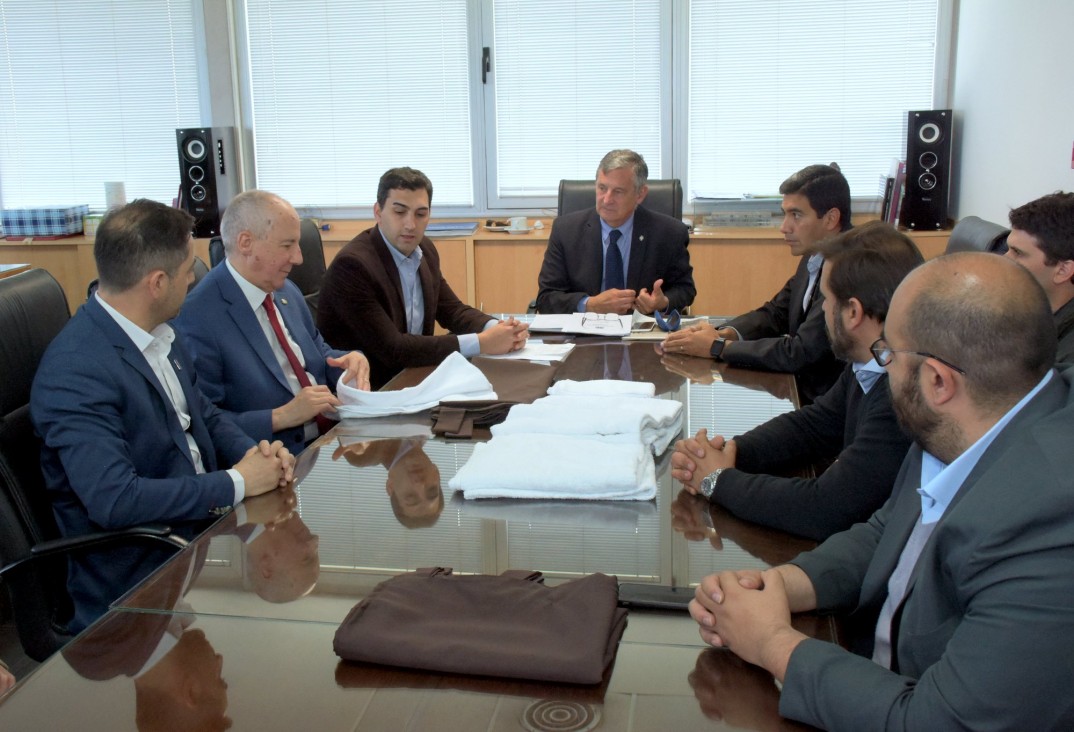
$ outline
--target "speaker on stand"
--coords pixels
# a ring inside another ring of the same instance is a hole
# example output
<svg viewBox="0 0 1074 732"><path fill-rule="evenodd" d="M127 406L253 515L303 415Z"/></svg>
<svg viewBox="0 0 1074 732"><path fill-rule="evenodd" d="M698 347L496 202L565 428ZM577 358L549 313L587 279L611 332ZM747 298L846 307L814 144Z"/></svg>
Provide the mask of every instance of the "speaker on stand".
<svg viewBox="0 0 1074 732"><path fill-rule="evenodd" d="M176 135L181 179L178 204L195 218L194 236L198 238L208 238L219 235L221 218L226 207L238 190L238 170L235 162L234 127L202 128L176 129Z"/></svg>
<svg viewBox="0 0 1074 732"><path fill-rule="evenodd" d="M916 230L933 230L946 228L948 220L949 193L952 175L952 141L953 119L952 110L929 110L908 112L905 193L902 210L899 218L901 226Z"/></svg>

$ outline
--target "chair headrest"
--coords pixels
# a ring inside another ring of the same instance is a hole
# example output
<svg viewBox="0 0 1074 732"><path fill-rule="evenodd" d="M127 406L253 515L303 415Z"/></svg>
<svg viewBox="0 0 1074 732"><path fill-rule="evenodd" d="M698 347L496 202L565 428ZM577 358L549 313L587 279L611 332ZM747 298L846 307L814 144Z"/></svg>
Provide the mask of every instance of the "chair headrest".
<svg viewBox="0 0 1074 732"><path fill-rule="evenodd" d="M0 351L0 417L9 414L28 403L31 385L39 362L49 344L70 318L66 296L58 282L44 269L34 269L27 272L0 280L0 325L4 346Z"/></svg>

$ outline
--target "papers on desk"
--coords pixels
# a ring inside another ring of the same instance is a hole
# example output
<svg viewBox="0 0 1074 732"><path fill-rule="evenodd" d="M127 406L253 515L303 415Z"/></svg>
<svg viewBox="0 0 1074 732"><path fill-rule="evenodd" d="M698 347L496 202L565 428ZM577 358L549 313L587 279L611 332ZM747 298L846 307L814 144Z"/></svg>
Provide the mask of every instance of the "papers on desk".
<svg viewBox="0 0 1074 732"><path fill-rule="evenodd" d="M595 335L611 337L623 337L630 333L632 319L630 315L621 315L597 313L572 313L550 315L540 314L536 315L530 325L530 331L539 331L558 332L568 334Z"/></svg>
<svg viewBox="0 0 1074 732"><path fill-rule="evenodd" d="M563 361L573 348L574 344L569 343L563 344L547 344L540 340L530 339L524 348L505 354L496 355L482 354L485 358L550 362Z"/></svg>
<svg viewBox="0 0 1074 732"><path fill-rule="evenodd" d="M336 409L342 419L374 417L398 414L408 414L430 409L442 401L495 400L497 396L491 384L478 368L469 363L459 352L451 354L430 374L418 385L395 391L364 392L345 384L341 378L337 384L337 395L343 404Z"/></svg>

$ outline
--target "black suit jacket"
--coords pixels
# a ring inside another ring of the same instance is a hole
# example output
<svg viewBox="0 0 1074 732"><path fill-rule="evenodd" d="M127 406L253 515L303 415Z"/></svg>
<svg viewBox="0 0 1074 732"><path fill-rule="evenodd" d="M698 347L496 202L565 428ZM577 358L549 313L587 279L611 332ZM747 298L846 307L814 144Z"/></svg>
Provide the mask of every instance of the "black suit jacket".
<svg viewBox="0 0 1074 732"><path fill-rule="evenodd" d="M538 313L572 313L582 298L602 293L603 275L603 253L601 223L596 208L557 217L554 221L539 277ZM681 221L639 206L635 210L629 263L627 269L626 288L639 291L643 288L651 291L656 280L664 279L662 288L669 301L669 308L683 309L692 303L696 294L688 252L689 231Z"/></svg>
<svg viewBox="0 0 1074 732"><path fill-rule="evenodd" d="M421 242L422 258L418 271L424 298L423 335L407 334L406 312L398 269L378 228L374 227L360 234L342 249L327 269L318 304L318 325L323 338L334 348L363 351L369 361L371 369L371 388L378 389L402 369L413 366L437 365L451 353L459 350L459 341L456 335L433 335L435 322L453 333L479 333L492 318L461 301L455 294L441 273L438 253L432 241L426 237Z"/></svg>
<svg viewBox="0 0 1074 732"><path fill-rule="evenodd" d="M889 498L900 466L911 443L896 422L886 373L880 377L867 394L863 392L848 364L838 382L814 403L800 410L781 415L735 439L738 450L736 468L722 472L711 500L728 508L739 517L820 541L867 518ZM768 473L802 467L815 461L836 458L835 462L817 478L779 477Z"/></svg>
<svg viewBox="0 0 1074 732"><path fill-rule="evenodd" d="M725 325L738 331L743 340L725 346L721 359L734 366L796 374L800 393L809 402L825 393L839 377L844 365L833 356L825 327L819 283L819 276L806 308L802 305L809 279L808 257L803 256L796 272L773 298L758 309L735 318Z"/></svg>
<svg viewBox="0 0 1074 732"><path fill-rule="evenodd" d="M1054 313L1054 317L1057 330L1058 346L1056 362L1067 364L1074 363L1074 298Z"/></svg>

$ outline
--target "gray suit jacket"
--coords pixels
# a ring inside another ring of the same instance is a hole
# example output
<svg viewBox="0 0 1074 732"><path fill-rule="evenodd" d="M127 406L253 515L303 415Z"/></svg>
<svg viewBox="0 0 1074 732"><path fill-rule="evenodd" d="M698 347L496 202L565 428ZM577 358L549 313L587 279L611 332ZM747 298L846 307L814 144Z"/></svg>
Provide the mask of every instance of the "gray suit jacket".
<svg viewBox="0 0 1074 732"><path fill-rule="evenodd" d="M1074 428L1074 369L1065 369L1050 382L997 437L970 474L926 543L893 621L894 673L832 644L804 640L791 655L779 709L783 715L827 729L1074 729L1074 696L1068 690L1074 664L1074 480L1067 457ZM869 521L834 536L819 547L793 560L808 574L817 592L819 609L848 610L872 624L885 599L887 582L920 512L919 484L921 451L916 445L907 456L891 499Z"/></svg>

